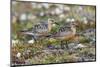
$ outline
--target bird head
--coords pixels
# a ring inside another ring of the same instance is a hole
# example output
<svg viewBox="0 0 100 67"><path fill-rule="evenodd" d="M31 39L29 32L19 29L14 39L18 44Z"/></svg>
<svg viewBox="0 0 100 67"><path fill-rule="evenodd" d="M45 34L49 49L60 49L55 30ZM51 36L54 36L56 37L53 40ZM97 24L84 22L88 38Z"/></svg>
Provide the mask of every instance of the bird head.
<svg viewBox="0 0 100 67"><path fill-rule="evenodd" d="M55 20L50 18L48 19L48 23L52 23L51 24L55 23Z"/></svg>
<svg viewBox="0 0 100 67"><path fill-rule="evenodd" d="M71 27L75 27L74 28L78 27L78 23L76 22L71 22L71 25L70 23Z"/></svg>
<svg viewBox="0 0 100 67"><path fill-rule="evenodd" d="M71 30L73 31L73 34L76 34L77 24L78 23L72 22L70 26L71 26Z"/></svg>
<svg viewBox="0 0 100 67"><path fill-rule="evenodd" d="M54 26L59 25L54 19L49 18L48 20L48 24L51 24L54 28Z"/></svg>

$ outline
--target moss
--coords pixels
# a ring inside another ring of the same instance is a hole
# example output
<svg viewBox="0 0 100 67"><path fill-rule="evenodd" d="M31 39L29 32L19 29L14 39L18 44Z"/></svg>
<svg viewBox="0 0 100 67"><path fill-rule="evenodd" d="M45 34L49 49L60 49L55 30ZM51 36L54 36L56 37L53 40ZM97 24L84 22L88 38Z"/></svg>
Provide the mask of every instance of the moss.
<svg viewBox="0 0 100 67"><path fill-rule="evenodd" d="M85 37L80 37L79 40L80 43L89 43L90 41L91 40Z"/></svg>

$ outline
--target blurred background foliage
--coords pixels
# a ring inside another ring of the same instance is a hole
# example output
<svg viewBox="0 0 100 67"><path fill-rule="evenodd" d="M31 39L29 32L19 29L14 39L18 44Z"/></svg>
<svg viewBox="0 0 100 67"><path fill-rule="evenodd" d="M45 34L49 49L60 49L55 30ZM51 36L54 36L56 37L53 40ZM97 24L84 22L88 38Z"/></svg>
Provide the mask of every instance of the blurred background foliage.
<svg viewBox="0 0 100 67"><path fill-rule="evenodd" d="M12 37L13 39L20 38L18 39L22 38L18 35L18 31L24 29L30 28L36 24L41 22L42 21L47 21L48 18L52 18L56 20L55 21L61 25L63 25L63 24L68 22L68 18L73 18L78 21L81 22L82 22L79 27L78 30L79 31L84 29L85 28L89 28L89 24L93 22L95 22L95 6L91 6L77 5L69 4L67 5L63 4L59 4L45 3L41 3L37 2L39 3L25 2L19 2L13 1L12 4L12 11L11 9L12 13L11 15L12 19L12 24L11 22L12 28ZM92 21L90 22L86 25L84 25L83 21L85 20ZM60 27L55 27L57 28L53 29L54 32L56 30ZM94 26L90 26L93 27L95 28L95 25L92 25Z"/></svg>

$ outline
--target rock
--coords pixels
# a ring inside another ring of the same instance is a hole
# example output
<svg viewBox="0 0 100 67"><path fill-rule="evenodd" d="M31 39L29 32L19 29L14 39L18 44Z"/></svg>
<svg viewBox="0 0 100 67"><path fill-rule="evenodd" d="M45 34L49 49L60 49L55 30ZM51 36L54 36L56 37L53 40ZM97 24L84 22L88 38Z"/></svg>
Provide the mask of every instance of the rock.
<svg viewBox="0 0 100 67"><path fill-rule="evenodd" d="M33 44L35 42L33 39L31 40L28 41L29 44Z"/></svg>
<svg viewBox="0 0 100 67"><path fill-rule="evenodd" d="M83 48L88 47L80 43L81 44L79 44L73 48L77 49L80 48Z"/></svg>
<svg viewBox="0 0 100 67"><path fill-rule="evenodd" d="M25 64L29 65L30 63L31 65L30 61L31 63L30 59L26 59L28 60L25 60Z"/></svg>

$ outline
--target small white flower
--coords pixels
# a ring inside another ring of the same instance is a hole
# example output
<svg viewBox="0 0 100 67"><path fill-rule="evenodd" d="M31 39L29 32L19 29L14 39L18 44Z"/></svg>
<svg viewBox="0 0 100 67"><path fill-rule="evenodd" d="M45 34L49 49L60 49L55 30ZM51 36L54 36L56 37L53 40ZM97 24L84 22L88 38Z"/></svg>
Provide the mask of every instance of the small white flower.
<svg viewBox="0 0 100 67"><path fill-rule="evenodd" d="M43 5L39 4L35 7L40 8L42 8L42 6Z"/></svg>
<svg viewBox="0 0 100 67"><path fill-rule="evenodd" d="M55 24L51 25L54 27L57 25Z"/></svg>
<svg viewBox="0 0 100 67"><path fill-rule="evenodd" d="M86 17L83 17L83 21L86 25L88 22Z"/></svg>
<svg viewBox="0 0 100 67"><path fill-rule="evenodd" d="M22 21L26 20L27 17L25 13L23 13L20 17L21 22Z"/></svg>
<svg viewBox="0 0 100 67"><path fill-rule="evenodd" d="M73 18L70 20L73 22L76 20Z"/></svg>
<svg viewBox="0 0 100 67"><path fill-rule="evenodd" d="M64 10L69 11L70 11L70 7L64 7Z"/></svg>
<svg viewBox="0 0 100 67"><path fill-rule="evenodd" d="M56 14L61 14L62 12L63 11L58 8L55 9Z"/></svg>
<svg viewBox="0 0 100 67"><path fill-rule="evenodd" d="M12 40L12 46L17 46L15 45L19 43L19 40Z"/></svg>
<svg viewBox="0 0 100 67"><path fill-rule="evenodd" d="M60 14L59 17L60 18L64 18L65 17L64 14Z"/></svg>
<svg viewBox="0 0 100 67"><path fill-rule="evenodd" d="M30 20L36 19L36 16L35 16L31 14L28 16L29 21Z"/></svg>
<svg viewBox="0 0 100 67"><path fill-rule="evenodd" d="M72 19L68 18L67 17L66 22L70 22L71 20Z"/></svg>
<svg viewBox="0 0 100 67"><path fill-rule="evenodd" d="M84 45L80 43L81 44L79 44L75 47L73 47L77 49L78 48L83 48L88 47Z"/></svg>
<svg viewBox="0 0 100 67"><path fill-rule="evenodd" d="M42 12L41 11L40 16L44 16L44 13Z"/></svg>
<svg viewBox="0 0 100 67"><path fill-rule="evenodd" d="M55 15L55 11L51 11L51 14L54 15Z"/></svg>
<svg viewBox="0 0 100 67"><path fill-rule="evenodd" d="M21 56L21 53L19 51L16 56L18 58L22 57Z"/></svg>
<svg viewBox="0 0 100 67"><path fill-rule="evenodd" d="M49 4L45 3L43 3L42 6L44 6L47 10L49 8Z"/></svg>
<svg viewBox="0 0 100 67"><path fill-rule="evenodd" d="M35 42L33 39L31 40L28 41L29 44L33 44Z"/></svg>

